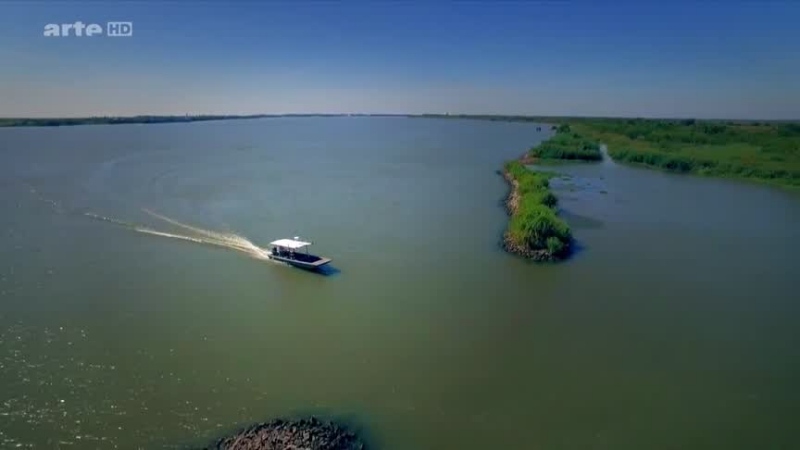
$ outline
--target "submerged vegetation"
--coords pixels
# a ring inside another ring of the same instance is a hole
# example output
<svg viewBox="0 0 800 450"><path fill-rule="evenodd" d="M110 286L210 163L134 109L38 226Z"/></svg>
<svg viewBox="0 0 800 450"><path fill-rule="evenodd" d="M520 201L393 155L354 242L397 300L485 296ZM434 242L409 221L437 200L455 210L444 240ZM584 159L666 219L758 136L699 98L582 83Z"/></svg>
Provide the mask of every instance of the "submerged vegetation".
<svg viewBox="0 0 800 450"><path fill-rule="evenodd" d="M504 175L511 184L512 188L507 204L511 217L507 231L504 237L504 246L508 251L540 261L546 261L562 259L568 255L572 238L570 227L556 214L557 199L549 190L549 174L529 170L519 161L507 162L504 168Z"/></svg>
<svg viewBox="0 0 800 450"><path fill-rule="evenodd" d="M686 120L606 119L572 121L571 127L581 133L606 144L611 157L618 161L641 164L666 170L717 176L728 176L760 180L787 186L800 187L800 123L719 122Z"/></svg>
<svg viewBox="0 0 800 450"><path fill-rule="evenodd" d="M599 143L580 134L572 130L569 124L564 124L556 128L556 134L550 139L543 142L530 150L529 156L536 158L545 159L580 160L591 161L598 161L602 159Z"/></svg>

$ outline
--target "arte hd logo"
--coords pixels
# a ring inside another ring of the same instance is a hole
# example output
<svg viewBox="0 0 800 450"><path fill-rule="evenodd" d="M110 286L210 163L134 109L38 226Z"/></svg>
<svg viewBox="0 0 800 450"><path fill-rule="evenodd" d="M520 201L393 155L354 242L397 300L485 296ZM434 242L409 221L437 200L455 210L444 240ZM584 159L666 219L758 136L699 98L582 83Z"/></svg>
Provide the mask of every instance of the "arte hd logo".
<svg viewBox="0 0 800 450"><path fill-rule="evenodd" d="M124 21L111 21L106 23L105 28L100 24L94 23L87 24L81 21L77 21L73 23L53 24L45 24L43 33L44 37L92 37L97 36L120 37L133 37L133 23Z"/></svg>

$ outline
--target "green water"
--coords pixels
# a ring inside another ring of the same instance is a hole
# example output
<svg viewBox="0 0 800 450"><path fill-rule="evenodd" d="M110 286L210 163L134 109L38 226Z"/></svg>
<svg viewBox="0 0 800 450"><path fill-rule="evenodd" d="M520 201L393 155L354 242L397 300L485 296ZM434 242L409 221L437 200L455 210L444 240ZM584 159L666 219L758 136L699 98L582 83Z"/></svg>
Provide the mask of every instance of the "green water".
<svg viewBox="0 0 800 450"><path fill-rule="evenodd" d="M549 134L526 124L395 118L287 118L179 124L0 129L0 448L177 448L203 444L248 423L310 412L344 420L361 428L380 449L485 449L798 448L796 420L800 411L800 312L799 297L800 197L771 188L729 181L680 176L604 163L558 166L570 178L553 183L580 247L573 259L560 265L535 265L503 253L498 245L507 220L501 202L507 188L495 170ZM241 238L258 245L292 235L312 239L318 253L333 258L334 273L324 277L263 260ZM145 209L177 221L229 236L202 234L146 213ZM144 228L196 240L143 233Z"/></svg>

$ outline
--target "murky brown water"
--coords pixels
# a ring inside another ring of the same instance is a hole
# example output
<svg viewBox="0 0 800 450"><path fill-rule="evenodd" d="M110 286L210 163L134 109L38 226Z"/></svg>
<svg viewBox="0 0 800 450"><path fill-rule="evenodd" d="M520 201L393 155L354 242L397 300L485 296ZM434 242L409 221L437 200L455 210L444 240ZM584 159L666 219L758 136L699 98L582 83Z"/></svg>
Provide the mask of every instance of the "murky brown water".
<svg viewBox="0 0 800 450"><path fill-rule="evenodd" d="M601 449L680 448L793 448L799 445L795 430L800 394L800 308L797 301L800 197L779 190L729 181L670 175L607 163L558 166L572 178L554 183L581 249L569 263L537 266L504 254L497 245L507 220L500 202L507 188L495 170L547 135L526 124L391 118L328 118L0 130L0 447L75 448L167 448L201 444L242 425L288 414L322 413L361 425L382 449L589 448ZM241 238L255 246L295 234L316 241L317 252L334 258L335 274L322 277L259 259ZM136 227L200 239L234 240L236 248L138 232ZM208 236L147 213L143 208L176 221L226 235Z"/></svg>

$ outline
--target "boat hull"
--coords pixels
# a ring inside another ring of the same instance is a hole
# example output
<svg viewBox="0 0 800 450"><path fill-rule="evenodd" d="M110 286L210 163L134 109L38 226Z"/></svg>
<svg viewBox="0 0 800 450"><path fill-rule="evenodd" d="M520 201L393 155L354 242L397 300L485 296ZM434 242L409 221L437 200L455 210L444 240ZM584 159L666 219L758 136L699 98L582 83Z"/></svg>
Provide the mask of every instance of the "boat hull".
<svg viewBox="0 0 800 450"><path fill-rule="evenodd" d="M291 265L296 267L308 270L318 270L332 261L329 258L317 257L318 259L311 261L305 261L278 255L271 254L269 257L274 260L283 262Z"/></svg>

